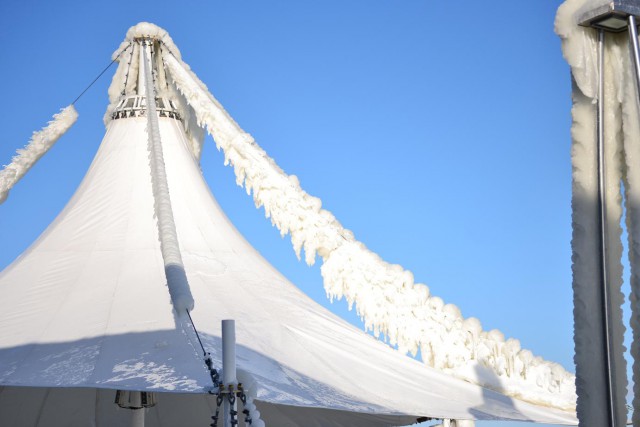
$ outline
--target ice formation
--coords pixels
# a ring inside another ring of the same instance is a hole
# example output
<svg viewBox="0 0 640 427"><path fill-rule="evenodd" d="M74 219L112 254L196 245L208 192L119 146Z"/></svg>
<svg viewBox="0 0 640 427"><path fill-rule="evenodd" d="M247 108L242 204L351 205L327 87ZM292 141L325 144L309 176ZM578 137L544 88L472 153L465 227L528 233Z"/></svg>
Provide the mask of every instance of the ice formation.
<svg viewBox="0 0 640 427"><path fill-rule="evenodd" d="M169 192L159 128L155 96L147 96L147 129L149 145L149 154L155 205L155 212L158 224L159 236L167 283L174 308L177 314L184 314L186 310L191 311L194 307L194 302L189 286L180 250ZM149 46L143 46L140 56L144 71L146 87L145 94L155 94L154 81L151 70L151 65L146 50Z"/></svg>
<svg viewBox="0 0 640 427"><path fill-rule="evenodd" d="M626 421L625 405L627 383L623 341L624 329L621 306L625 297L621 294L622 274L621 258L622 254L621 232L622 199L620 182L623 182L627 205L627 226L629 233L629 253L631 268L633 342L631 351L635 359L640 351L640 330L638 323L638 293L640 289L640 274L638 270L640 250L640 174L640 131L636 91L628 45L628 34L606 34L604 45L603 99L599 99L598 33L595 29L579 26L579 19L586 12L609 2L601 0L568 0L558 8L555 26L556 33L561 37L563 54L571 68L573 80L572 173L573 197L572 201L573 239L574 339L575 343L576 385L579 391L577 406L578 417L586 426L608 425L605 368L605 344L600 295L600 239L598 194L597 123L596 107L598 100L603 104L605 180L607 269L609 284L609 304L612 357L611 363L616 419ZM635 393L634 408L640 404L639 370L634 366ZM640 413L634 411L634 425L640 424Z"/></svg>
<svg viewBox="0 0 640 427"><path fill-rule="evenodd" d="M194 157L200 158L202 128L206 128L225 157L225 164L233 165L237 184L245 187L248 194L252 194L257 208L264 207L266 215L283 235L290 234L295 254L300 258L303 250L305 261L311 265L319 255L323 263L321 270L327 295L332 299L345 298L363 319L367 329L387 338L388 342L403 352L415 354L420 350L424 361L427 365L508 395L536 403L566 409L575 408L574 377L557 364L546 361L521 348L518 339L506 339L498 330L484 331L478 319L463 317L457 307L431 295L427 286L415 282L411 273L400 266L387 263L355 239L352 233L344 228L329 211L323 209L320 199L309 195L301 187L297 178L282 171L250 135L243 131L184 62L175 46L165 31L145 23L132 28L115 55L127 48L135 37L154 34L162 41L159 56L162 62L154 64L163 75L167 93L179 93L179 111L191 136ZM119 56L120 64L110 90L112 108L122 94L134 90L125 76L136 68L136 52L132 49L132 54Z"/></svg>
<svg viewBox="0 0 640 427"><path fill-rule="evenodd" d="M243 385L246 397L246 403L243 407L249 411L249 416L251 419L251 427L265 427L265 422L260 417L261 413L257 408L253 400L257 398L256 390L259 388L254 378L250 373L240 370L238 370L237 374L239 382Z"/></svg>
<svg viewBox="0 0 640 427"><path fill-rule="evenodd" d="M19 149L16 156L12 160L10 164L5 166L0 173L0 205L6 200L9 192L12 188L30 169L55 143L77 120L78 115L73 105L69 105L53 116L53 120L49 122L47 126L40 131L34 132L29 142L23 149Z"/></svg>
<svg viewBox="0 0 640 427"><path fill-rule="evenodd" d="M141 23L129 29L125 39L113 54L112 59L117 60L119 65L115 73L108 91L110 103L104 117L105 126L111 121L113 112L119 100L125 95L134 95L137 90L137 76L139 72L140 63L139 58L140 45L133 40L137 38L152 38L162 41L163 45L173 53L179 59L181 53L166 31L150 23ZM158 80L156 87L158 91L157 95L171 99L177 103L177 108L185 126L185 130L195 157L199 160L204 137L204 131L197 123L192 111L183 98L175 88L165 77L165 72L162 66L160 55L156 55L156 62L152 67L157 74Z"/></svg>

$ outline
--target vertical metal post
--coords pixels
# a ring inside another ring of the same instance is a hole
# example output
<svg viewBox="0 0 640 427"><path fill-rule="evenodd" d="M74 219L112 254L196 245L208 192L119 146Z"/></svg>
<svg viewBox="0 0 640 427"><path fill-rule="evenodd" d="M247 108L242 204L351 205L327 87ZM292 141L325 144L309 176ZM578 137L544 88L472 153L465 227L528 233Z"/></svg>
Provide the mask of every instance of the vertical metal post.
<svg viewBox="0 0 640 427"><path fill-rule="evenodd" d="M634 73L636 84L636 95L640 101L640 50L638 38L637 25L635 16L631 15L628 18L628 30L632 60L634 68Z"/></svg>
<svg viewBox="0 0 640 427"><path fill-rule="evenodd" d="M140 49L139 54L139 64L138 77L137 94L140 96L146 96L146 79L145 68L144 64L146 63L147 59L144 47L146 43L143 39L138 40Z"/></svg>
<svg viewBox="0 0 640 427"><path fill-rule="evenodd" d="M235 320L222 320L222 370L223 384L228 391L232 385L234 392L237 388L236 367L236 351L235 324ZM224 427L232 427L230 413L231 410L237 411L237 402L231 405L226 394L223 409Z"/></svg>
<svg viewBox="0 0 640 427"><path fill-rule="evenodd" d="M146 409L142 408L141 409L137 409L131 410L132 412L131 423L131 427L144 427L145 425L145 410Z"/></svg>
<svg viewBox="0 0 640 427"><path fill-rule="evenodd" d="M601 28L598 32L598 72L599 70L597 109L597 140L598 198L600 237L600 260L602 305L604 348L606 363L606 381L607 415L611 427L616 427L614 388L612 366L612 350L610 320L610 302L607 263L607 223L606 200L606 187L605 183L606 171L604 143L604 49L605 32Z"/></svg>
<svg viewBox="0 0 640 427"><path fill-rule="evenodd" d="M131 413L131 427L144 427L145 421L145 410L142 404L142 393L138 391L132 391L130 395L130 404L134 408L130 409ZM138 408L140 409L133 409Z"/></svg>

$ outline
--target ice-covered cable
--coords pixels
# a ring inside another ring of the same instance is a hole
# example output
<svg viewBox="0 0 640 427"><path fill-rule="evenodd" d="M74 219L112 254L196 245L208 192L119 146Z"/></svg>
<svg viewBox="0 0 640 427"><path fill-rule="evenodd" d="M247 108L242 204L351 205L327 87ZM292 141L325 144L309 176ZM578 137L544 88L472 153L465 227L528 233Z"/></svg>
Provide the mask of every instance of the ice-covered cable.
<svg viewBox="0 0 640 427"><path fill-rule="evenodd" d="M425 363L436 368L515 397L546 405L569 409L575 406L574 377L557 364L545 361L520 348L519 341L512 339L506 340L499 331L483 331L477 318L464 319L456 307L430 295L427 286L414 283L412 274L398 265L391 265L369 250L338 222L331 213L321 208L321 201L304 192L296 177L285 174L254 140L240 128L186 64L166 51L163 58L169 77L193 109L200 125L206 127L225 156L225 163L233 165L238 185L244 185L248 193L253 195L256 207L264 207L266 215L282 234L290 234L294 249L299 258L303 248L307 264L313 264L317 254L324 260L321 269L327 294L331 299L344 297L357 310L367 329L386 336L391 345L397 345L400 351L416 353L420 349ZM489 376L477 374L484 369L492 370L497 381L488 380Z"/></svg>
<svg viewBox="0 0 640 427"><path fill-rule="evenodd" d="M9 192L13 187L31 168L77 120L78 114L73 105L69 105L53 116L53 120L49 122L47 126L40 131L34 132L29 142L24 148L17 151L17 155L13 158L11 163L5 166L0 172L0 205L6 200Z"/></svg>
<svg viewBox="0 0 640 427"><path fill-rule="evenodd" d="M147 126L150 161L155 212L157 219L161 249L170 296L176 312L183 315L186 310L191 311L194 305L182 259L173 214L166 173L159 127L152 73L144 43L141 48L145 51L143 64L146 82Z"/></svg>

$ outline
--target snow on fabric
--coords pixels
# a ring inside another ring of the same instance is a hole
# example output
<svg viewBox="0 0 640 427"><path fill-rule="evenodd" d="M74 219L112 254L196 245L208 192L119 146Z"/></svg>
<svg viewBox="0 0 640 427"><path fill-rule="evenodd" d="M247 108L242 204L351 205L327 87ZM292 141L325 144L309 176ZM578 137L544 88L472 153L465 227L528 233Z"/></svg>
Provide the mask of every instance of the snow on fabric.
<svg viewBox="0 0 640 427"><path fill-rule="evenodd" d="M604 348L607 344L602 327L603 321L601 310L593 308L601 306L600 285L600 238L598 194L597 114L596 107L598 101L603 104L605 181L607 268L609 287L609 305L612 358L611 363L616 419L626 421L625 399L627 383L623 341L624 329L621 306L625 298L621 292L622 278L621 256L622 252L621 233L622 199L620 183L623 182L628 206L627 218L630 251L633 319L638 319L638 293L640 286L638 267L640 238L639 212L640 202L640 177L638 173L640 129L638 125L637 94L631 71L627 33L605 35L604 50L603 99L599 99L598 33L595 29L579 26L580 17L586 12L609 2L601 0L567 0L558 10L554 29L562 41L562 51L571 68L573 80L572 175L573 198L572 203L573 239L574 339L575 343L576 385L579 391L577 405L578 418L589 427L609 424L606 389ZM633 354L638 355L640 330L633 320L634 333ZM634 381L639 383L638 367L634 365ZM636 389L634 407L638 408L640 396ZM634 413L634 425L640 421L637 409Z"/></svg>
<svg viewBox="0 0 640 427"><path fill-rule="evenodd" d="M397 345L400 351L415 353L420 349L426 364L470 381L528 401L561 408L575 407L574 377L557 364L546 361L521 348L518 340L507 339L497 330L483 331L480 322L475 318L464 319L458 308L431 295L426 285L414 283L413 275L398 265L390 265L370 251L339 223L331 213L323 209L320 200L307 194L301 187L296 177L287 175L235 122L184 62L168 35L162 30L135 27L128 33L136 35L156 32L163 42L161 54L167 76L167 86L178 90L188 105L181 108L197 119L197 125L206 128L225 155L225 163L234 166L237 183L245 186L247 192L253 195L256 207L264 207L266 215L283 235L290 234L294 250L300 258L303 248L306 262L313 265L317 253L323 261L322 273L329 298L345 298L364 320L367 329L386 336L391 345ZM498 376L478 374L486 369ZM114 79L114 86L125 84ZM198 147L193 153L197 158L200 152Z"/></svg>
<svg viewBox="0 0 640 427"><path fill-rule="evenodd" d="M169 191L166 173L159 127L155 96L147 96L147 126L149 153L154 197L154 207L158 225L158 229L167 282L173 305L177 314L185 314L185 310L191 311L194 307L194 301L191 294L180 251ZM147 53L148 46L143 45L141 53L146 86L146 94L155 94L154 83Z"/></svg>
<svg viewBox="0 0 640 427"><path fill-rule="evenodd" d="M15 156L10 164L5 166L0 173L0 205L6 200L9 192L13 187L31 168L77 120L78 114L73 105L70 105L53 116L53 120L49 122L47 126L40 131L34 132L29 142L24 148L17 151L17 156Z"/></svg>
<svg viewBox="0 0 640 427"><path fill-rule="evenodd" d="M199 303L191 315L200 328L203 347L211 351L214 366L221 366L220 318L237 318L237 350L238 378L246 384L255 425L303 425L311 427L347 425L368 427L411 424L420 416L452 419L498 419L575 424L574 412L527 403L453 377L404 356L321 307L284 278L235 229L209 191L181 121L169 116L157 120L154 111L111 121L92 164L74 196L54 222L26 252L0 274L0 313L0 425L30 425L44 419L47 425L120 425L130 421L129 413L113 404L115 390L158 391L158 404L149 410L149 425L201 425L212 413L211 381L185 318L176 319L171 293L164 286L163 255L154 216L160 199L164 204L171 193L175 225L191 289ZM143 83L153 81L142 50L131 44L128 62L136 58L139 73L124 73L123 87L135 88L139 97L144 97ZM161 143L168 187L165 195L158 195L150 176L149 136L152 143ZM466 320L468 327L480 334L479 322ZM156 70L156 84L163 84L162 70ZM354 241L345 230L340 239ZM155 109L151 95L148 109ZM146 25L147 34L157 30ZM152 66L163 65L157 58Z"/></svg>
<svg viewBox="0 0 640 427"><path fill-rule="evenodd" d="M187 327L176 322L163 268L149 168L146 116L112 120L92 164L70 202L36 242L0 275L0 313L0 425L31 425L23 420L41 415L49 426L57 413L60 425L121 425L112 421L115 389L159 391L159 403L149 411L148 425L201 426L210 416L215 400L204 400L212 384L197 342ZM574 411L563 411L510 398L425 366L355 328L309 298L271 266L236 230L212 195L191 152L181 122L170 118L158 119L167 175L182 256L196 305L191 314L216 368L221 366L220 319L236 318L238 377L245 385L267 426L369 426L410 425L419 415L437 418L526 420L556 424L575 424ZM242 370L255 380L253 384L240 374ZM199 402L197 409L188 402Z"/></svg>

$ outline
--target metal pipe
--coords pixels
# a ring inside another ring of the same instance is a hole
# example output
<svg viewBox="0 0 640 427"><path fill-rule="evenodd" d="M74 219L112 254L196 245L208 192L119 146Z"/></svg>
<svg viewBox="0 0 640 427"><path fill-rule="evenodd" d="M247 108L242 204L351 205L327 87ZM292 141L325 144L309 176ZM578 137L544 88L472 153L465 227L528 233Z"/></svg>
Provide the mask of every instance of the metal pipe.
<svg viewBox="0 0 640 427"><path fill-rule="evenodd" d="M598 74L597 125L598 200L600 235L600 258L603 328L604 346L606 365L606 384L607 414L611 427L616 427L614 388L612 374L612 351L609 300L609 285L607 265L607 223L606 200L606 189L605 182L606 170L604 144L604 50L605 30L598 30Z"/></svg>
<svg viewBox="0 0 640 427"><path fill-rule="evenodd" d="M142 97L146 96L146 83L145 64L146 64L145 41L141 39L138 42L140 47L139 58L138 82L137 85L137 94Z"/></svg>
<svg viewBox="0 0 640 427"><path fill-rule="evenodd" d="M237 387L236 368L236 350L235 327L235 320L222 320L222 371L223 383L226 389L229 390L231 385L234 391ZM230 413L231 410L237 411L237 402L231 405L226 394L224 402L223 413L224 427L232 427Z"/></svg>
<svg viewBox="0 0 640 427"><path fill-rule="evenodd" d="M639 45L637 28L636 19L634 15L629 15L628 20L628 27L629 35L630 47L635 74L636 90L636 94L640 102L640 49Z"/></svg>
<svg viewBox="0 0 640 427"><path fill-rule="evenodd" d="M131 427L144 427L145 425L145 410L146 409L143 408L139 409L135 409L131 410L132 414L131 419Z"/></svg>
<svg viewBox="0 0 640 427"><path fill-rule="evenodd" d="M129 395L129 405L131 405L130 412L131 410L131 427L144 427L145 421L145 416L144 409L142 403L142 393L139 391L131 391Z"/></svg>

